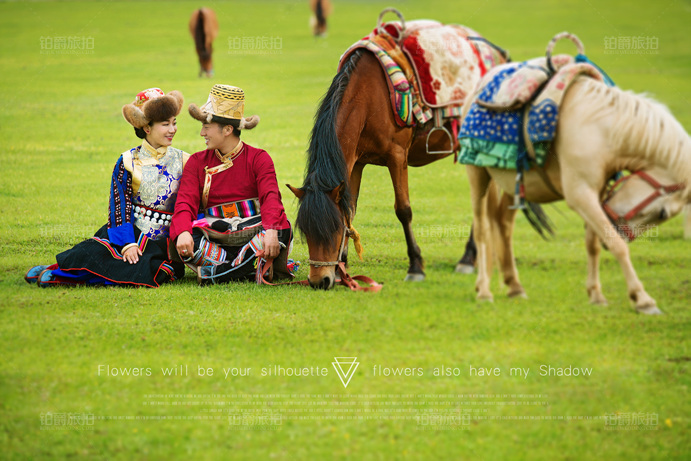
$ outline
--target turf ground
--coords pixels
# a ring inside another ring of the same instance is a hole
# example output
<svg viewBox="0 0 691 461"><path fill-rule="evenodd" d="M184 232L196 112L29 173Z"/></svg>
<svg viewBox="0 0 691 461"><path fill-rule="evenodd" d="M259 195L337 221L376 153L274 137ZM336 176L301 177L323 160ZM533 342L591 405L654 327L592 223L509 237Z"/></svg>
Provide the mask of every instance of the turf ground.
<svg viewBox="0 0 691 461"><path fill-rule="evenodd" d="M627 299L624 279L614 258L603 254L602 280L609 307L587 304L582 221L562 204L551 212L559 230L555 241L544 243L520 217L515 240L520 274L530 300L507 300L495 275L493 305L474 302L474 277L452 273L472 221L466 173L448 159L410 172L414 226L426 263L427 281L413 284L403 282L407 265L403 235L393 211L393 194L386 169L366 167L356 224L365 245L365 261L352 263L352 272L366 274L386 284L381 293L319 292L297 287L267 288L244 284L199 288L192 277L159 289L39 289L22 281L23 273L32 265L52 262L56 254L88 237L105 222L110 175L117 156L137 141L119 110L139 90L153 86L181 90L188 102L203 103L213 82L233 84L246 89L248 114L261 114L262 123L244 139L272 153L281 183L302 184L306 144L316 106L333 77L340 53L374 27L378 13L386 6L397 6L408 19L424 18L466 24L509 50L515 61L539 56L553 34L567 29L583 39L588 56L603 67L622 88L648 92L669 107L685 127L691 126L688 85L691 75L688 34L691 3L678 0L654 2L569 0L550 2L335 1L328 39L316 40L309 35L307 2L256 0L206 3L217 12L221 30L215 46L216 78L197 79L196 57L186 23L197 2L0 2L0 447L4 459L180 459L688 459L690 455L689 348L691 286L689 241L683 241L681 219L676 218L632 245L633 262L643 283L667 315L651 318L635 314ZM174 145L191 153L203 149L198 124L183 113ZM332 365L336 357L356 357L359 365L345 388ZM587 376L541 376L541 366L563 369L591 369ZM287 214L294 220L297 203L283 188ZM293 257L306 260L307 246L298 239ZM125 367L131 376L113 375Z"/></svg>

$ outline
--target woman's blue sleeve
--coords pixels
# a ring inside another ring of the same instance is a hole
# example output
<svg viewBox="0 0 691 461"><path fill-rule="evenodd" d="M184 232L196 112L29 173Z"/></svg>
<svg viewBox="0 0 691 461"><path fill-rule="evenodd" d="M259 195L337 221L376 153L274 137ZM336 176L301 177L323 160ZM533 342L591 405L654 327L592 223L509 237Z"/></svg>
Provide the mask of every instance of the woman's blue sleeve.
<svg viewBox="0 0 691 461"><path fill-rule="evenodd" d="M126 170L121 156L115 166L111 182L109 206L108 234L111 243L122 246L135 242L133 222L132 189L132 179L130 173Z"/></svg>

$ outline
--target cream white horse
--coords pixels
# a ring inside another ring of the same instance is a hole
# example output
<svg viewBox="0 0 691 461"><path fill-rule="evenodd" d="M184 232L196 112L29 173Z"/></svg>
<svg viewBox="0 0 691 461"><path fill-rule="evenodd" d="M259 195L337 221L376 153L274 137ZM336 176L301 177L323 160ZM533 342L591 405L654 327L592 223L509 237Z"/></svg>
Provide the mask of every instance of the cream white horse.
<svg viewBox="0 0 691 461"><path fill-rule="evenodd" d="M607 180L619 170L646 171L657 185L673 185L652 198L651 193L655 186L636 177L626 182L609 201L610 208L621 216L651 196L633 217L627 216L629 237L642 233L648 226L660 223L678 214L686 204L691 203L691 141L687 132L663 105L644 96L633 94L586 77L579 77L567 91L560 109L555 139L543 170L554 187L550 188L534 168L527 172L524 179L526 200L543 203L564 199L585 221L588 262L587 292L592 303L607 304L600 287L598 268L601 242L617 258L625 277L629 296L639 313L661 314L654 299L646 292L633 267L626 242L603 209L601 204ZM507 204L498 205L497 192L491 185L493 181L509 195L515 188L515 171L466 165L471 187L474 218L474 233L478 250L476 291L478 299L491 301L490 280L492 231L496 231L496 252L510 296L525 296L516 268L511 240L515 215L515 210L504 216L496 211ZM465 116L474 97L468 99L463 111Z"/></svg>

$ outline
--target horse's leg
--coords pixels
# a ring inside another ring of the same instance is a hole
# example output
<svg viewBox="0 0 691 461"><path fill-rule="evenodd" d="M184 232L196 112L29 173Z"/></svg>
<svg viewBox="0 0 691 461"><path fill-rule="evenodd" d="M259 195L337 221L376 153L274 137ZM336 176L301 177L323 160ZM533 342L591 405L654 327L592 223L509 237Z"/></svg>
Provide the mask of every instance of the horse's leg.
<svg viewBox="0 0 691 461"><path fill-rule="evenodd" d="M477 251L471 224L471 232L466 244L463 256L461 258L458 262L455 268L455 272L465 274L472 274L475 269L475 264L477 256Z"/></svg>
<svg viewBox="0 0 691 461"><path fill-rule="evenodd" d="M348 164L348 168L351 170L350 179L350 186L352 201L353 212L352 216L352 220L354 220L356 213L357 207L357 203L361 184L362 176L365 165L364 163L354 163L352 166ZM343 254L343 260L347 266L348 260L348 246L345 246Z"/></svg>
<svg viewBox="0 0 691 461"><path fill-rule="evenodd" d="M637 310L642 313L651 314L661 314L654 299L646 292L634 269L630 259L629 249L626 243L618 234L607 218L600 205L599 197L597 192L587 187L579 187L575 184L564 181L565 198L570 207L580 214L589 226L602 241L619 262L627 282L629 298L633 301Z"/></svg>
<svg viewBox="0 0 691 461"><path fill-rule="evenodd" d="M588 295L592 304L607 305L607 301L602 292L599 275L599 264L600 250L601 250L599 238L590 226L586 225L586 235L585 239L586 243L586 248L588 256L588 272L586 286Z"/></svg>
<svg viewBox="0 0 691 461"><path fill-rule="evenodd" d="M394 188L395 200L394 206L396 215L402 224L406 241L409 260L409 268L405 280L408 281L421 281L425 279L425 275L423 269L423 261L420 249L417 243L412 230L412 209L410 205L408 183L408 172L406 160L406 150L402 147L396 144L390 147L388 167Z"/></svg>
<svg viewBox="0 0 691 461"><path fill-rule="evenodd" d="M497 224L494 248L496 248L497 254L503 275L505 285L509 288L508 297L522 297L527 298L525 291L520 282L516 265L512 239L516 214L517 210L508 208L512 203L512 198L507 194L502 194L501 201L497 200L496 195L498 194L497 187L491 185L491 189L488 195L488 213L490 213L491 219Z"/></svg>
<svg viewBox="0 0 691 461"><path fill-rule="evenodd" d="M492 254L489 245L491 241L491 232L487 207L487 199L488 187L491 179L486 169L473 166L466 165L466 169L471 189L471 197L473 213L473 230L477 252L476 267L477 265L477 276L475 288L477 293L477 299L482 300L493 301L493 297L490 289L491 262Z"/></svg>

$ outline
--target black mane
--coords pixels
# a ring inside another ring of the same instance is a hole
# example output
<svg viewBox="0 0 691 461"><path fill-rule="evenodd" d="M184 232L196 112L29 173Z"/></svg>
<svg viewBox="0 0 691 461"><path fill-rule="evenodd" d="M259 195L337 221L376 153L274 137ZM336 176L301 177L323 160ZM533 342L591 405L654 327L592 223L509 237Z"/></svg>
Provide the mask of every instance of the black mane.
<svg viewBox="0 0 691 461"><path fill-rule="evenodd" d="M299 205L296 223L297 228L319 246L334 246L336 237L343 229L344 221L349 224L352 218L351 197L345 159L336 132L336 123L339 107L353 71L362 54L362 50L355 50L334 78L330 87L322 99L316 115L308 149L308 159L303 187L304 195ZM343 183L343 187L336 206L328 194Z"/></svg>

